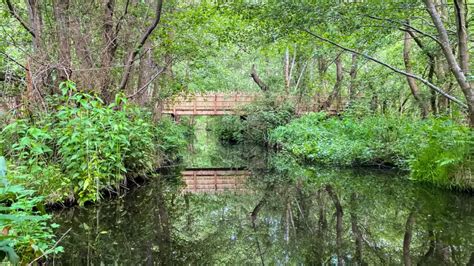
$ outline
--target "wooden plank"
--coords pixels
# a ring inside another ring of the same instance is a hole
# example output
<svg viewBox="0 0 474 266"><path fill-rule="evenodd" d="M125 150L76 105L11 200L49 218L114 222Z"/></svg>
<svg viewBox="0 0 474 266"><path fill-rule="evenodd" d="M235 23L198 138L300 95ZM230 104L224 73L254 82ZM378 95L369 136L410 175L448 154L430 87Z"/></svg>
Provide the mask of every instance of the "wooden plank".
<svg viewBox="0 0 474 266"><path fill-rule="evenodd" d="M190 175L203 176L212 175L216 174L221 176L232 175L250 175L250 171L244 170L193 170L189 171L185 170L186 171L182 171L182 175L187 176L185 175Z"/></svg>

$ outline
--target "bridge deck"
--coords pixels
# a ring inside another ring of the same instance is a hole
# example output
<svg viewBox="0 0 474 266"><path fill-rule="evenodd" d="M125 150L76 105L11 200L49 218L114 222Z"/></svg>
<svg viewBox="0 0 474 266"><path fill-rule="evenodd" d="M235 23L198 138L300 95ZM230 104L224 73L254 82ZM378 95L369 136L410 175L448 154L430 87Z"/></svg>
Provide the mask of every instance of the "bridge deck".
<svg viewBox="0 0 474 266"><path fill-rule="evenodd" d="M176 116L188 115L195 116L211 116L235 114L241 110L242 106L253 102L263 95L259 94L229 94L218 93L214 94L195 95L183 96L179 96L172 101L166 102L162 112L165 114L172 114ZM310 112L319 111L320 103L320 97L313 99L311 104L300 104L296 111L299 114ZM335 114L342 109L342 108L336 104L325 111ZM291 96L285 97L281 96L281 101L296 100L296 97Z"/></svg>
<svg viewBox="0 0 474 266"><path fill-rule="evenodd" d="M208 95L180 96L171 102L167 102L164 107L163 113L178 115L223 115L235 113L241 106L255 101L257 95L251 94L210 94Z"/></svg>

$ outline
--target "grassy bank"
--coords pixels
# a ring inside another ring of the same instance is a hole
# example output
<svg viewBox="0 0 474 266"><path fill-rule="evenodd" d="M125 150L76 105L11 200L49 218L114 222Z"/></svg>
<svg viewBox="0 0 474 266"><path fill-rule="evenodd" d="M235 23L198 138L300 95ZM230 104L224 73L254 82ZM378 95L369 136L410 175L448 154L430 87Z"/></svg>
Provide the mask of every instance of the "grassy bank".
<svg viewBox="0 0 474 266"><path fill-rule="evenodd" d="M461 189L474 189L473 167L473 142L472 131L466 126L448 119L436 118L421 120L408 117L375 115L362 118L348 117L341 118L333 117L328 117L323 113L313 113L294 120L288 124L273 130L270 135L270 140L273 144L303 160L328 165L355 166L390 166L410 170L412 180L429 182L439 186Z"/></svg>

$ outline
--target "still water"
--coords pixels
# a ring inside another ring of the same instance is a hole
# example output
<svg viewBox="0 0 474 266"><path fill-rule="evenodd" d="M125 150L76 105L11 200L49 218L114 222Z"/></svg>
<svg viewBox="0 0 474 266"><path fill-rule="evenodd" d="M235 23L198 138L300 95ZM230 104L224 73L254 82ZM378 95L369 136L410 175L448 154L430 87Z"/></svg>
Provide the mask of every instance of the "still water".
<svg viewBox="0 0 474 266"><path fill-rule="evenodd" d="M53 259L56 265L78 265L233 264L258 264L393 265L407 264L438 265L472 265L474 261L474 195L446 191L408 181L403 173L380 170L319 168L313 165L300 165L288 156L268 153L257 147L220 147L215 144L196 143L190 151L191 156L178 168L170 169L160 177L132 190L122 198L87 207L66 209L54 214L54 221L62 225L58 234L72 228L61 244L65 249L64 254ZM188 172L184 178L181 173L185 170L200 171L200 167L205 169L200 172ZM224 168L216 170L211 167Z"/></svg>

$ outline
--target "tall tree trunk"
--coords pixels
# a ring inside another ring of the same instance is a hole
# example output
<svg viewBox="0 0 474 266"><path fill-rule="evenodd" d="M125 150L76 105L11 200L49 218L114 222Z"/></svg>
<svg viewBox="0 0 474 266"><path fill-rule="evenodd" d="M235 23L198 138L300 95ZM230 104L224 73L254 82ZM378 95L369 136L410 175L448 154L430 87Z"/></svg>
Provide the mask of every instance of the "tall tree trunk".
<svg viewBox="0 0 474 266"><path fill-rule="evenodd" d="M285 91L288 95L290 84L290 63L289 48L287 47L285 51L284 64L284 73L285 87Z"/></svg>
<svg viewBox="0 0 474 266"><path fill-rule="evenodd" d="M59 63L57 68L58 74L58 78L60 82L65 80L70 79L71 73L71 58L69 32L69 0L55 0L53 5L55 20L56 18L56 26L58 42L59 50Z"/></svg>
<svg viewBox="0 0 474 266"><path fill-rule="evenodd" d="M28 14L30 27L34 33L33 46L34 54L28 58L27 68L28 68L27 72L30 88L30 92L27 92L27 97L31 103L41 103L43 107L45 107L43 95L44 95L44 85L48 83L51 71L48 66L48 54L44 50L42 37L43 33L43 23L40 0L27 0Z"/></svg>
<svg viewBox="0 0 474 266"><path fill-rule="evenodd" d="M152 77L151 72L153 64L152 59L152 54L150 48L149 50L150 46L147 42L144 47L144 49L147 49L144 56L140 58L140 61L138 69L138 79L137 86L135 92L136 92L141 89L145 86L147 86L151 85L149 81ZM143 106L143 105L149 101L150 94L148 88L145 93L141 93L137 98L136 96L136 102Z"/></svg>
<svg viewBox="0 0 474 266"><path fill-rule="evenodd" d="M432 113L436 115L438 113L437 102L437 95L435 91L431 90L430 101ZM427 78L429 82L433 83L433 79L435 71L435 63L434 58L431 58L430 56L429 65L429 69L428 76Z"/></svg>
<svg viewBox="0 0 474 266"><path fill-rule="evenodd" d="M350 79L348 87L349 101L349 106L355 99L355 89L356 85L357 69L358 65L357 67L358 55L354 53L353 52L352 56L350 74Z"/></svg>
<svg viewBox="0 0 474 266"><path fill-rule="evenodd" d="M341 59L342 53L337 56L335 60L336 70L336 82L331 93L328 97L326 101L321 105L320 109L323 110L329 109L334 100L338 97L343 79L343 70L342 61Z"/></svg>
<svg viewBox="0 0 474 266"><path fill-rule="evenodd" d="M448 34L439 14L432 0L424 0L425 5L437 30L439 43L441 47L451 71L455 77L457 82L461 89L465 97L468 108L468 114L470 126L474 128L474 85L468 81L466 75L456 60L449 39ZM466 43L466 46L460 45L459 49L463 48L464 49L458 53L464 54L464 60L468 59L468 48ZM455 9L457 18L460 20L459 25L465 25L465 17L458 13L461 10ZM464 33L459 33L459 31L463 29L458 28L458 38L464 38ZM458 42L462 41L464 40L458 40ZM467 37L467 31L466 33L466 39ZM459 2L463 1L456 1Z"/></svg>
<svg viewBox="0 0 474 266"><path fill-rule="evenodd" d="M428 107L424 101L420 94L419 89L415 81L412 77L406 76L409 87L414 98L420 108L421 114L423 118L426 118L428 114ZM407 30L406 32L405 30L404 39L404 46L403 55L406 72L411 74L412 73L412 69L410 59L411 40L412 38Z"/></svg>
<svg viewBox="0 0 474 266"><path fill-rule="evenodd" d="M110 89L111 78L111 68L117 46L117 40L114 28L114 24L113 20L115 7L115 0L103 0L103 6L104 10L103 19L103 35L104 45L103 43L104 51L101 60L101 64L102 72L100 84L100 89L102 96L106 102L110 101L112 96Z"/></svg>
<svg viewBox="0 0 474 266"><path fill-rule="evenodd" d="M458 44L458 50L459 62L461 69L465 75L469 74L469 57L468 36L466 14L467 12L464 0L454 0L455 13L456 21L457 32Z"/></svg>
<svg viewBox="0 0 474 266"><path fill-rule="evenodd" d="M32 30L34 33L33 44L36 51L41 50L42 44L42 32L43 24L41 11L40 6L40 0L26 0L27 2L30 26Z"/></svg>

